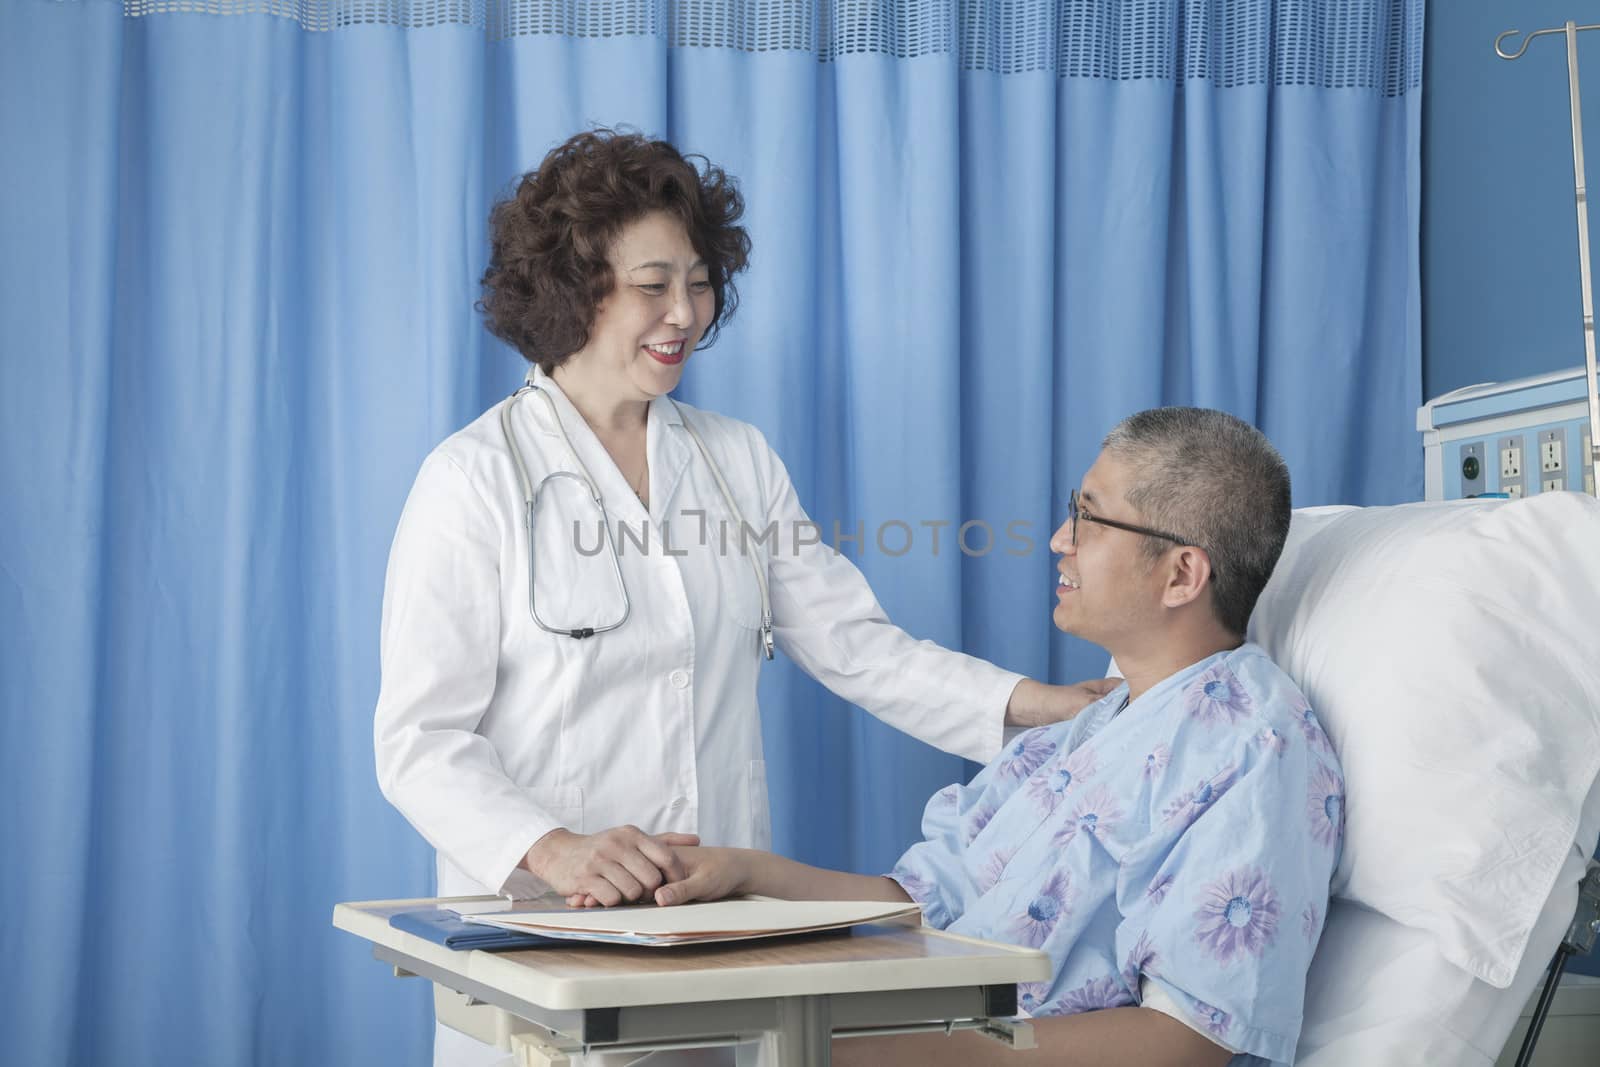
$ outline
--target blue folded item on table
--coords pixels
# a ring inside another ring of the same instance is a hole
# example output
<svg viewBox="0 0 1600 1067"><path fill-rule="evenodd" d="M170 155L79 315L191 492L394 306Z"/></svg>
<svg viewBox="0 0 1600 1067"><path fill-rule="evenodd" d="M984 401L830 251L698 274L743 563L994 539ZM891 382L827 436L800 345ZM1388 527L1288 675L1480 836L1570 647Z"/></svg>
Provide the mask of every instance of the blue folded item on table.
<svg viewBox="0 0 1600 1067"><path fill-rule="evenodd" d="M393 914L389 920L391 926L454 950L476 950L494 951L520 949L565 943L558 939L481 924L467 923L455 912L442 909L424 909Z"/></svg>

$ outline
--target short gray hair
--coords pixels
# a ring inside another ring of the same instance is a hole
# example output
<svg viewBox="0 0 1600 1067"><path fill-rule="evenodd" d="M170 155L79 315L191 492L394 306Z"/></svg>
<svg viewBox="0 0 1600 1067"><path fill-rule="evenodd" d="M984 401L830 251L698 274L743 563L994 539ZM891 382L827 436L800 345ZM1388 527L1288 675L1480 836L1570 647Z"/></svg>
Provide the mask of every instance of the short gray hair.
<svg viewBox="0 0 1600 1067"><path fill-rule="evenodd" d="M1289 470L1278 452L1260 431L1233 415L1217 410L1187 407L1167 407L1143 411L1121 421L1105 438L1102 449L1131 468L1131 486L1125 496L1144 524L1181 537L1208 552L1214 609L1221 624L1240 638L1246 633L1249 617L1281 554L1290 523L1291 497ZM1144 549L1152 562L1172 545L1147 536Z"/></svg>

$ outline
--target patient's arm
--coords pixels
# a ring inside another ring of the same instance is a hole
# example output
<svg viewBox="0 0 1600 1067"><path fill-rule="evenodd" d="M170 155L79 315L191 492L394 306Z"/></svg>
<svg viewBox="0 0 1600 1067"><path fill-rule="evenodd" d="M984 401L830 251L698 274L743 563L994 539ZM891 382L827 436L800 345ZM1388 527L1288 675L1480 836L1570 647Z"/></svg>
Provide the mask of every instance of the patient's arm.
<svg viewBox="0 0 1600 1067"><path fill-rule="evenodd" d="M1232 1057L1230 1052L1161 1012L1141 1007L1120 1007L1071 1015L1031 1020L1038 1048L1022 1052L1011 1051L995 1041L968 1031L946 1036L943 1032L875 1038L836 1039L833 1044L833 1063L838 1067L863 1064L869 1067L976 1067L990 1063L998 1067L1090 1067L1135 1064L1145 1067L1222 1067Z"/></svg>
<svg viewBox="0 0 1600 1067"><path fill-rule="evenodd" d="M734 894L749 893L796 900L879 900L909 903L911 899L894 880L879 876L867 876L817 868L762 851L745 849L680 847L675 850L687 874L682 880L657 888L655 898L658 905L680 904L696 900L713 900Z"/></svg>

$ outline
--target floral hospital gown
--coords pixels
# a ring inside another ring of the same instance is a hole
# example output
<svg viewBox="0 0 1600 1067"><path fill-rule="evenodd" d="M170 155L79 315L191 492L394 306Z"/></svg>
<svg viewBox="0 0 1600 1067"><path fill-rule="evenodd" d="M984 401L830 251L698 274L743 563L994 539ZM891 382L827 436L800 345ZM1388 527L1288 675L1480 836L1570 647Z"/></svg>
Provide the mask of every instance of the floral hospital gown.
<svg viewBox="0 0 1600 1067"><path fill-rule="evenodd" d="M1040 948L1053 959L1053 979L1019 987L1020 1006L1036 1018L1139 1003L1141 978L1158 988L1203 1031L1242 1055L1235 1062L1292 1062L1301 1023L1306 973L1323 923L1343 830L1343 779L1333 747L1301 693L1256 645L1246 644L1178 671L1125 707L1126 684L1069 721L1024 732L965 786L951 785L929 800L923 819L924 840L907 850L890 875L921 905L929 924L963 934Z"/></svg>

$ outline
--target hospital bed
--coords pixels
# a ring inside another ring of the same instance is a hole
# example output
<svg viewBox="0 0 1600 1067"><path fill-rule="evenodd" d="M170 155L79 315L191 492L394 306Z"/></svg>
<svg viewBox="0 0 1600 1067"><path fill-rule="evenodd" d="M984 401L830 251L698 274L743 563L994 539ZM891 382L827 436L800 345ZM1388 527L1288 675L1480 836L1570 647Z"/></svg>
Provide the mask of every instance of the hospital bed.
<svg viewBox="0 0 1600 1067"><path fill-rule="evenodd" d="M1600 665L1589 630L1600 620L1600 502L1581 493L1552 492L1517 501L1473 500L1379 508L1316 508L1296 511L1284 555L1252 618L1251 635L1300 684L1339 751L1347 781L1346 836L1327 921L1308 979L1306 1012L1296 1061L1304 1067L1346 1067L1353 1064L1493 1065L1564 939L1584 940L1595 901L1579 899L1600 830ZM1600 1042L1576 1061L1600 1064Z"/></svg>

